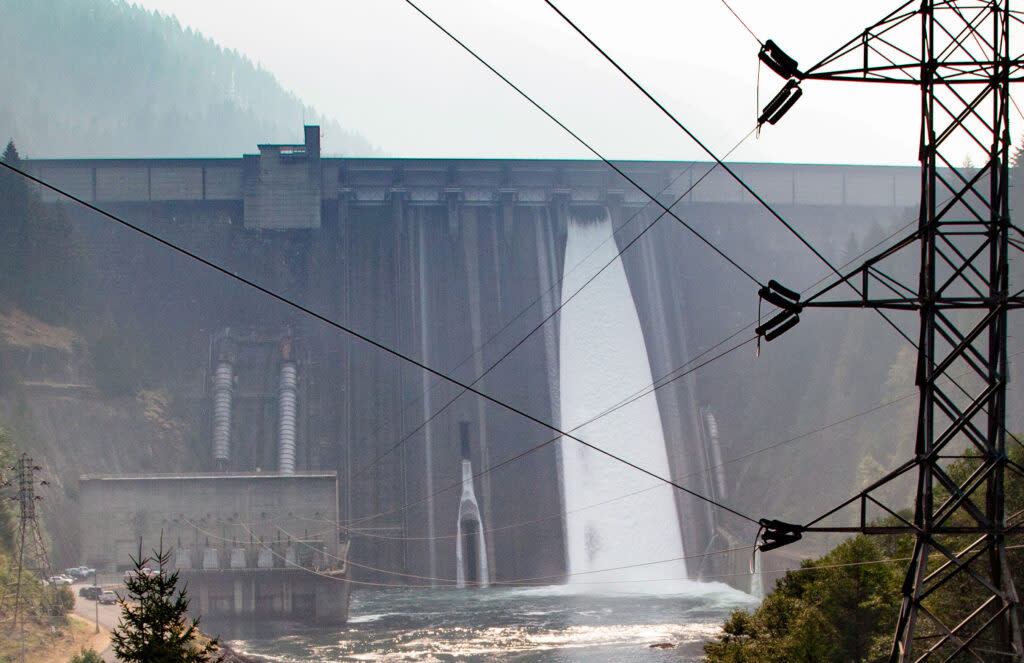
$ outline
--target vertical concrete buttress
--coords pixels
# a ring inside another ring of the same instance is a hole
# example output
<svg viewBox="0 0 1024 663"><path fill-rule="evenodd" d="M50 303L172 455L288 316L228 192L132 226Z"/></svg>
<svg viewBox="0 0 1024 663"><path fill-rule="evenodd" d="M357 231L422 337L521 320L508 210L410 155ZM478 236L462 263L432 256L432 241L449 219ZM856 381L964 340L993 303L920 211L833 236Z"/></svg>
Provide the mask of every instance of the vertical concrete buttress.
<svg viewBox="0 0 1024 663"><path fill-rule="evenodd" d="M482 347L483 343L479 254L479 211L474 208L466 208L462 220L462 238L468 289L471 334L474 351L473 358L474 376L480 376L484 372ZM480 443L480 461L482 467L490 467L485 400L476 398L478 432ZM484 520L492 523L490 473L481 477L481 486ZM494 574L494 551L488 547L489 565L490 573Z"/></svg>
<svg viewBox="0 0 1024 663"><path fill-rule="evenodd" d="M429 575L433 586L438 575L435 529L433 466L433 427L430 420L434 414L431 399L432 393L430 375L425 371L421 371L423 416L425 421L424 430L425 479L427 523ZM428 284L426 223L417 224L419 234L418 261L418 277L421 359L430 366L429 312Z"/></svg>

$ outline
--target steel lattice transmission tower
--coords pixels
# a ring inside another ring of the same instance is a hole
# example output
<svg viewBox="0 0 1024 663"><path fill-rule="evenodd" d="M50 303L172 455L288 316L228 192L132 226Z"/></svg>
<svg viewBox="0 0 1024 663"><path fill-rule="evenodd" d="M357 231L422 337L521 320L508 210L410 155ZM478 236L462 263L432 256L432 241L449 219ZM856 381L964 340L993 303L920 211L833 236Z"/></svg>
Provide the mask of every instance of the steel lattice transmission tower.
<svg viewBox="0 0 1024 663"><path fill-rule="evenodd" d="M35 494L36 475L42 468L34 463L32 458L24 452L19 458L16 465L10 468L17 476L17 494L7 499L18 503L20 508L18 547L12 565L17 564L14 612L12 628L17 625L21 604L23 570L27 569L35 572L40 579L47 578L53 574L40 530L36 514L36 502L43 498ZM44 591L44 600L48 597ZM44 480L40 485L47 485Z"/></svg>
<svg viewBox="0 0 1024 663"><path fill-rule="evenodd" d="M820 80L919 86L921 123L920 144L921 178L920 218L916 230L886 251L872 257L803 303L779 296L779 290L763 289L761 295L784 310L758 330L770 341L797 322L799 313L807 307L852 307L877 309L895 326L894 311L918 311L916 340L912 326L902 332L918 346L916 373L919 402L914 457L829 513L802 527L766 520L768 549L798 539L801 532L819 531L914 535L914 541L890 661L1024 661L1020 599L1007 562L1006 535L1021 530L1007 521L1003 486L1007 471L1024 475L1024 468L1009 460L1006 449L1007 313L1024 305L1023 291L1010 291L1008 253L1024 249L1024 232L1010 221L1008 200L1010 84L1024 79L1021 55L1010 51L1010 33L1024 24L1007 0L921 0L906 3L806 71L769 40L760 58L788 81L759 121L775 123L801 95L800 82ZM889 501L898 482L916 485L913 518L904 517ZM939 616L931 609L938 590L962 593L963 606ZM984 163L960 165L965 153L984 154ZM948 470L953 461L969 464L966 478ZM888 516L887 525L873 524L878 516Z"/></svg>

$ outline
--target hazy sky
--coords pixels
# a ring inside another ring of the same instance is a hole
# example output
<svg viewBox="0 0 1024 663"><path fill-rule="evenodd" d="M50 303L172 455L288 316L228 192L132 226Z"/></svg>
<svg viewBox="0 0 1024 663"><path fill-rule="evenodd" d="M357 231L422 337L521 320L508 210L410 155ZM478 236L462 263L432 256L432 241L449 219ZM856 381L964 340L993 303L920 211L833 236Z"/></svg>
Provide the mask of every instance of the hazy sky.
<svg viewBox="0 0 1024 663"><path fill-rule="evenodd" d="M404 0L297 0L287 3L258 0L136 0L141 6L170 14L224 46L239 50L277 76L284 87L393 156L590 158L590 154L414 11ZM609 158L658 159L704 158L698 148L540 0L420 0L420 5ZM711 148L722 155L755 126L758 44L719 0L559 0L556 4L649 89ZM733 154L732 160L896 164L916 164L919 96L913 87L807 82L802 99L780 124L752 137ZM900 4L893 0L862 0L846 3L805 0L730 0L730 4L762 40L772 38L804 66L813 63ZM783 81L766 68L761 71L761 106L781 88ZM267 139L298 140L302 118L297 116L295 135ZM331 135L324 135L324 150L332 151Z"/></svg>

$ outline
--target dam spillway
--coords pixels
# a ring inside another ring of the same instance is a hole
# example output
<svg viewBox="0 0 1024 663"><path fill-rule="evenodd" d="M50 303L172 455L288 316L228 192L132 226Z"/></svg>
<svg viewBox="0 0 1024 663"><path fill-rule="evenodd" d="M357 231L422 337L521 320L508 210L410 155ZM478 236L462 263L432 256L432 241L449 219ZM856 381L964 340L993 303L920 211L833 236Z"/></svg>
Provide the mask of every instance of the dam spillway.
<svg viewBox="0 0 1024 663"><path fill-rule="evenodd" d="M570 216L565 252L566 273L562 283L564 307L560 315L560 397L563 429L658 475L671 476L657 399L651 392L591 423L587 423L652 385L653 380L638 315L606 211L598 209L596 218L585 220ZM636 589L631 583L669 578L686 579L683 542L672 488L569 438L561 439L560 456L569 582L583 585L615 582ZM642 565L664 559L662 564Z"/></svg>

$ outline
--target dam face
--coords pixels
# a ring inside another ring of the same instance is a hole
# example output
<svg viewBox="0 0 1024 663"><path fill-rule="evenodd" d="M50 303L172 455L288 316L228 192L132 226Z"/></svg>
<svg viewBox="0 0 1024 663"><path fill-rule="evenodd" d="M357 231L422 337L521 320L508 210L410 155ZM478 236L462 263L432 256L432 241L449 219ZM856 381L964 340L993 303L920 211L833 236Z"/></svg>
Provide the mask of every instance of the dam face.
<svg viewBox="0 0 1024 663"><path fill-rule="evenodd" d="M640 382L650 382L686 364L757 315L755 288L671 218L662 218L644 194L599 162L571 161L320 158L318 129L310 127L300 145L261 145L260 153L237 159L27 161L32 173L319 313L467 383L475 379L557 309L569 284L587 271L587 251L567 243L579 213L599 210L611 255L622 249L649 223L653 228L621 256L619 293L632 298L632 346L645 350L628 355ZM340 520L348 537L353 579L379 582L455 584L457 524L463 480L459 422L470 422L471 464L476 473L551 439L552 432L480 399L472 398L411 366L182 257L83 208L60 203L84 241L105 298L119 320L132 320L161 383L174 388L194 434L196 466L161 470L213 469L211 438L214 420L227 471L278 470L279 407L259 394L278 391L280 376L254 360L234 364L231 422L211 405L217 366L210 340L223 330L291 330L297 349L296 407L288 419L290 471L338 471ZM484 545L475 546L492 581L561 576L572 568L575 520L564 513L585 506L560 469L569 448L552 444L474 480ZM740 164L734 168L829 256L840 255L851 236L864 237L871 223L900 221L917 201L916 169ZM741 454L729 446L739 425L731 414L748 395L715 377L696 374L674 381L649 398L646 424L660 439L660 468L702 495L736 490L731 477L706 471L706 459ZM681 200L675 209L746 267L762 277L804 283L821 272L734 182L714 174ZM567 310L546 323L474 387L557 426L575 426L588 413L573 407L563 355L585 341ZM750 534L693 499L660 488L655 519L687 556L749 543ZM705 172L707 164L627 161L623 169L660 199L672 202ZM692 578L746 570L747 560L706 557L681 566ZM702 406L713 406L718 423L714 449L700 417ZM600 496L647 487L644 479L624 477ZM450 407L423 425L437 410L454 399Z"/></svg>

